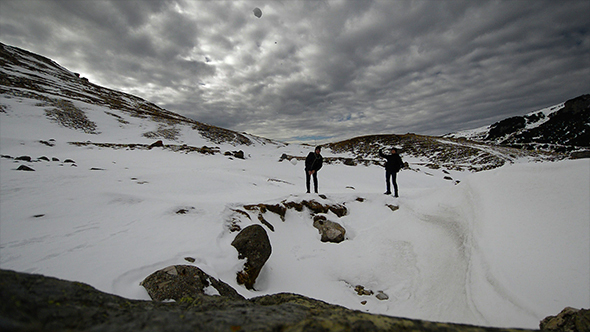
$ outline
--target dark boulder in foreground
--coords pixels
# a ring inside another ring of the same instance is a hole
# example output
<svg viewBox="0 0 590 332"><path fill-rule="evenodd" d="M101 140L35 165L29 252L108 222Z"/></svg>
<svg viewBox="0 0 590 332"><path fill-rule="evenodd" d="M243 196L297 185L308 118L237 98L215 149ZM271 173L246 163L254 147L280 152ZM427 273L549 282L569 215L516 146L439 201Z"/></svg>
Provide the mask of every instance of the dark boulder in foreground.
<svg viewBox="0 0 590 332"><path fill-rule="evenodd" d="M298 295L285 293L264 296L248 300L223 296L197 295L193 298L185 296L180 302L166 302L131 300L101 292L86 284L36 275L0 270L0 331L172 331L178 332L189 331L386 331L463 331L468 332L491 331L517 331L466 325L438 323L371 314L353 310Z"/></svg>
<svg viewBox="0 0 590 332"><path fill-rule="evenodd" d="M244 285L249 289L254 289L254 284L261 270L271 254L272 250L269 238L266 232L262 226L255 224L247 227L242 230L230 244L238 250L238 259L247 259L244 265L244 269L237 274L237 282Z"/></svg>

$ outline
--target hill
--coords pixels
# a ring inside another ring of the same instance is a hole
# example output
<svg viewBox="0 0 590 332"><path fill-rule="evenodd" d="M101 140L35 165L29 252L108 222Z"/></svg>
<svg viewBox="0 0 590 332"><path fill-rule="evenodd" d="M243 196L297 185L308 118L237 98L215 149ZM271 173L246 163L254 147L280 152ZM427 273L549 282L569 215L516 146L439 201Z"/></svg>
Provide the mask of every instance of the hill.
<svg viewBox="0 0 590 332"><path fill-rule="evenodd" d="M50 59L21 49L0 43L0 93L5 96L34 102L35 106L44 109L46 118L61 126L89 134L100 140L102 123L98 123L96 113L101 113L119 124L121 129L138 130L140 136L151 140L160 139L181 143L185 140L194 140L193 133L182 136L188 132L195 132L210 142L216 144L228 143L234 145L250 145L256 142L270 144L269 140L202 123L163 109L156 105L141 98L93 84L87 79L64 68ZM12 113L5 104L0 106L0 111L4 113ZM99 106L101 110L94 110L93 106ZM117 143L139 143L126 141ZM106 121L103 116L102 121Z"/></svg>
<svg viewBox="0 0 590 332"><path fill-rule="evenodd" d="M543 151L568 152L579 152L573 156L585 151L586 155L590 150L590 93L569 100L563 103L527 114L523 116L516 116L505 119L488 126L445 135L449 138L465 138L480 142L501 146L515 147L521 149Z"/></svg>

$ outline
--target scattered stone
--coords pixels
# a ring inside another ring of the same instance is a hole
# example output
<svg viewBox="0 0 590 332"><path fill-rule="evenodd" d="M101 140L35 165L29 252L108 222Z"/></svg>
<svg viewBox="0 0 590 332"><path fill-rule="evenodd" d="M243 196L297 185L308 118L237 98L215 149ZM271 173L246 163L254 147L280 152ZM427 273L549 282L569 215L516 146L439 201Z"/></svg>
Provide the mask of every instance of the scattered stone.
<svg viewBox="0 0 590 332"><path fill-rule="evenodd" d="M389 298L389 296L385 293L382 291L378 291L377 295L376 296L377 299L384 301L384 300L388 300Z"/></svg>
<svg viewBox="0 0 590 332"><path fill-rule="evenodd" d="M393 211L397 211L399 208L399 206L390 204L387 204L385 205Z"/></svg>
<svg viewBox="0 0 590 332"><path fill-rule="evenodd" d="M220 295L235 299L244 299L232 287L210 276L197 267L188 265L173 265L157 271L148 276L139 284L147 290L150 297L156 301L162 301L172 299L178 302L186 298L196 298L202 296L208 295L206 288L211 287L215 288Z"/></svg>
<svg viewBox="0 0 590 332"><path fill-rule="evenodd" d="M445 181L446 180L448 180L452 181L454 179L452 177L448 176L444 176Z"/></svg>
<svg viewBox="0 0 590 332"><path fill-rule="evenodd" d="M38 215L34 215L33 218L40 218L45 216L45 214L36 214Z"/></svg>
<svg viewBox="0 0 590 332"><path fill-rule="evenodd" d="M39 142L50 147L56 146L55 145L55 140L51 141L52 140L48 141L40 140Z"/></svg>
<svg viewBox="0 0 590 332"><path fill-rule="evenodd" d="M189 262L192 263L194 263L196 261L195 258L191 257L185 257L184 259Z"/></svg>
<svg viewBox="0 0 590 332"><path fill-rule="evenodd" d="M254 284L263 266L270 256L272 251L270 241L266 232L262 226L258 225L250 225L242 230L231 243L237 250L239 254L238 259L246 259L243 270L237 273L237 283L243 285L248 289L254 289Z"/></svg>
<svg viewBox="0 0 590 332"><path fill-rule="evenodd" d="M50 161L48 157L44 156L42 156L37 159L40 160L41 160L49 162Z"/></svg>
<svg viewBox="0 0 590 332"><path fill-rule="evenodd" d="M359 296L369 296L374 294L372 290L365 289L364 286L360 285L356 285L358 286L355 286L355 293L356 291Z"/></svg>
<svg viewBox="0 0 590 332"><path fill-rule="evenodd" d="M33 159L29 156L18 156L20 157L16 157L15 160L20 161L24 161L31 162L32 160Z"/></svg>
<svg viewBox="0 0 590 332"><path fill-rule="evenodd" d="M234 151L232 152L234 157L241 159L245 159L244 152L241 150L237 151Z"/></svg>
<svg viewBox="0 0 590 332"><path fill-rule="evenodd" d="M157 147L163 147L164 145L162 140L159 140L155 142L150 145L149 145L148 149L151 149Z"/></svg>
<svg viewBox="0 0 590 332"><path fill-rule="evenodd" d="M190 211L196 209L193 207L184 207L186 208L181 208L176 211L175 213L177 214L181 214L183 215L189 213Z"/></svg>
<svg viewBox="0 0 590 332"><path fill-rule="evenodd" d="M345 238L346 230L340 224L327 220L326 216L320 215L316 215L313 219L313 226L318 230L321 235L321 241L324 242L341 243Z"/></svg>
<svg viewBox="0 0 590 332"><path fill-rule="evenodd" d="M13 159L13 157L9 155L1 155L0 157L6 159Z"/></svg>
<svg viewBox="0 0 590 332"><path fill-rule="evenodd" d="M364 202L365 200L365 198L359 197L358 198L357 196L356 201L360 202Z"/></svg>
<svg viewBox="0 0 590 332"><path fill-rule="evenodd" d="M590 331L590 310L586 309L577 309L570 307L566 307L556 316L548 316L540 322L540 327L541 331L562 332L585 332Z"/></svg>
<svg viewBox="0 0 590 332"><path fill-rule="evenodd" d="M59 162L60 160L60 159L56 157L52 157L52 161Z"/></svg>
<svg viewBox="0 0 590 332"><path fill-rule="evenodd" d="M28 166L24 165L20 165L17 169L17 170L22 171L35 171L34 169Z"/></svg>
<svg viewBox="0 0 590 332"><path fill-rule="evenodd" d="M71 159L68 159L64 160L64 163L69 163L74 164L75 162L75 161Z"/></svg>
<svg viewBox="0 0 590 332"><path fill-rule="evenodd" d="M90 168L91 171L103 171L106 169L95 167Z"/></svg>

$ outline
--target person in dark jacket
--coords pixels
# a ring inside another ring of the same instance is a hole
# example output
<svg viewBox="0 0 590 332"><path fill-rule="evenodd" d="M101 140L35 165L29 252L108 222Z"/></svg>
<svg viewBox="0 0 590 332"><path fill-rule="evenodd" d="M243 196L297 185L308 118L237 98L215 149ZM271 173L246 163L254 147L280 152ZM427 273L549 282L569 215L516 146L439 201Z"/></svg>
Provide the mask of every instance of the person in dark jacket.
<svg viewBox="0 0 590 332"><path fill-rule="evenodd" d="M385 169L386 171L386 190L385 194L387 195L391 194L390 177L393 184L394 188L394 197L398 197L398 186L396 181L397 173L403 166L403 162L401 158L397 152L396 148L391 148L391 155L386 155L379 149L379 156L386 159Z"/></svg>
<svg viewBox="0 0 590 332"><path fill-rule="evenodd" d="M323 162L323 158L320 153L322 147L317 146L314 152L310 152L306 158L305 164L306 180L307 193L310 193L310 178L313 177L315 193L318 193L318 187L317 172L322 168Z"/></svg>

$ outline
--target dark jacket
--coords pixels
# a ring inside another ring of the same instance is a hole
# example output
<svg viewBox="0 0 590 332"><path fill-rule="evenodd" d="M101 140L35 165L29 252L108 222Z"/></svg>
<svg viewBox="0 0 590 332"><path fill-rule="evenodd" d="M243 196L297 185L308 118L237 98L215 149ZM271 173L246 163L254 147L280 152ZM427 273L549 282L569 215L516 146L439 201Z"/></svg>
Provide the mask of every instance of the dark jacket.
<svg viewBox="0 0 590 332"><path fill-rule="evenodd" d="M306 158L305 165L305 171L309 171L313 170L318 171L322 168L323 164L323 158L321 154L317 154L314 152L310 152Z"/></svg>
<svg viewBox="0 0 590 332"><path fill-rule="evenodd" d="M401 158L398 153L387 155L383 154L381 150L379 150L379 156L386 159L387 160L385 166L386 170L397 173L403 166L403 162Z"/></svg>

